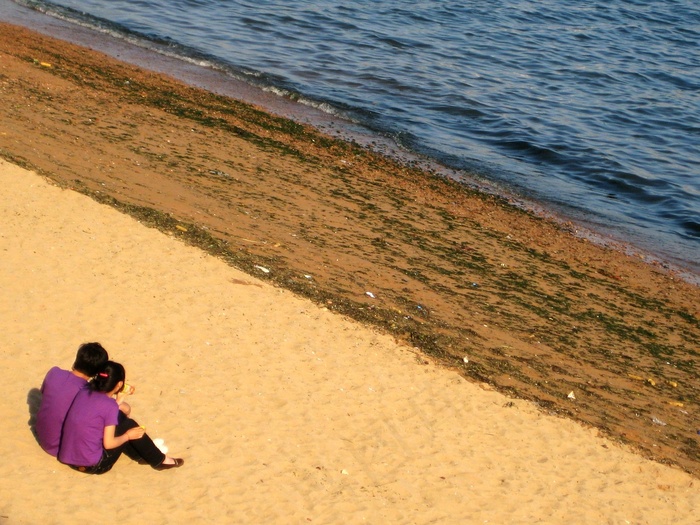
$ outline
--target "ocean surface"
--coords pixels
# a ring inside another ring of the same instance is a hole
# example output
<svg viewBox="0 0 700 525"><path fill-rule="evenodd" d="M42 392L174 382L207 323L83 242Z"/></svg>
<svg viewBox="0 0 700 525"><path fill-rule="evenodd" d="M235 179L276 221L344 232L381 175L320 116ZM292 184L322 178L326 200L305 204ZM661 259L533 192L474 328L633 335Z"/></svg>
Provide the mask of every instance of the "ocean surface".
<svg viewBox="0 0 700 525"><path fill-rule="evenodd" d="M218 70L231 78L294 103L300 110L321 111L353 127L445 167L456 178L486 182L604 236L615 238L700 276L700 3L695 0L519 0L458 2L450 0L415 1L379 0L333 1L131 0L14 0L18 4L98 33L98 38L127 40L202 68Z"/></svg>

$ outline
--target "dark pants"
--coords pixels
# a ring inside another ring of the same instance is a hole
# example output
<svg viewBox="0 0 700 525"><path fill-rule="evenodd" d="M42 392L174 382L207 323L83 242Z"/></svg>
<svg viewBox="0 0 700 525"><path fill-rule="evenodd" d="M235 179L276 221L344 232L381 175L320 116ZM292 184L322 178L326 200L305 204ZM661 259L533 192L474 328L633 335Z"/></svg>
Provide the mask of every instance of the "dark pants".
<svg viewBox="0 0 700 525"><path fill-rule="evenodd" d="M102 474L109 471L123 453L133 460L148 464L152 467L157 467L165 460L165 455L160 451L146 433L142 438L135 440L130 440L120 446L113 449L104 449L101 459L96 465L89 467L83 467L71 466L76 470L90 474ZM119 414L119 421L115 430L115 436L121 436L130 429L139 426L138 423L128 417L120 411Z"/></svg>

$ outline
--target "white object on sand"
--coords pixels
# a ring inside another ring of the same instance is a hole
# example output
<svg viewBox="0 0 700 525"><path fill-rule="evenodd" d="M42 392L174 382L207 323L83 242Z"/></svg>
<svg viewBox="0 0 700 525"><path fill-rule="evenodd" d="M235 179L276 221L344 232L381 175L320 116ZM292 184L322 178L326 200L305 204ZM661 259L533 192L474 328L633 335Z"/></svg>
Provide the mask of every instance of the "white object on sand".
<svg viewBox="0 0 700 525"><path fill-rule="evenodd" d="M156 446L163 454L167 454L168 450L168 448L165 444L163 439L161 438L156 438L152 440L154 441L153 442Z"/></svg>

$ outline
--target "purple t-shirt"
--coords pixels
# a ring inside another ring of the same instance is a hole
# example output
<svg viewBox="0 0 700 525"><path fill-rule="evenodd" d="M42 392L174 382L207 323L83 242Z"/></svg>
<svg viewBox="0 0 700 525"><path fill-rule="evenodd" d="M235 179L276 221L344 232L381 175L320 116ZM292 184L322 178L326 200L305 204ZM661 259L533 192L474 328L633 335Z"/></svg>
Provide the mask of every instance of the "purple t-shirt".
<svg viewBox="0 0 700 525"><path fill-rule="evenodd" d="M118 422L119 407L116 400L103 393L93 391L85 387L78 392L65 420L58 458L63 463L78 466L92 466L97 464L102 457L104 432L106 426L116 426Z"/></svg>
<svg viewBox="0 0 700 525"><path fill-rule="evenodd" d="M59 448L63 423L70 407L76 395L81 388L86 385L86 380L75 375L71 372L54 366L46 375L41 389L42 393L41 405L37 414L35 428L38 440L42 448L51 455L57 456Z"/></svg>

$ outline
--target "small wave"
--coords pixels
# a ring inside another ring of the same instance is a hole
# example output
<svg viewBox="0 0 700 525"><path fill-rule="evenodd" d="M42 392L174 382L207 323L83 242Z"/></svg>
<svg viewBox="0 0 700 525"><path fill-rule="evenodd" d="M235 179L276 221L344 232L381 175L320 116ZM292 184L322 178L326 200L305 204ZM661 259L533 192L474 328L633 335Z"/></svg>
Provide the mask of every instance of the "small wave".
<svg viewBox="0 0 700 525"><path fill-rule="evenodd" d="M329 104L312 100L303 96L298 92L272 85L268 85L260 87L263 91L271 93L283 98L318 109L330 114L337 114L338 112Z"/></svg>
<svg viewBox="0 0 700 525"><path fill-rule="evenodd" d="M680 223L684 230L685 234L687 237L700 240L700 221L697 220L697 218L693 218L685 220Z"/></svg>
<svg viewBox="0 0 700 525"><path fill-rule="evenodd" d="M682 77L663 72L653 72L648 75L652 77L663 82L669 83L679 89L691 91L696 93L700 88L700 83L694 82Z"/></svg>
<svg viewBox="0 0 700 525"><path fill-rule="evenodd" d="M264 20L254 19L247 17L242 17L240 20L241 23L256 29L257 30L263 30L267 31L268 29L275 27L271 23Z"/></svg>
<svg viewBox="0 0 700 525"><path fill-rule="evenodd" d="M465 107L461 105L447 105L438 104L430 106L430 109L438 113L444 113L453 116L464 117L470 119L477 119L485 116L486 113L471 107Z"/></svg>
<svg viewBox="0 0 700 525"><path fill-rule="evenodd" d="M379 38L379 41L389 45L390 46L397 49L404 49L408 46L402 42L396 39L392 38L388 38L384 37L385 38Z"/></svg>
<svg viewBox="0 0 700 525"><path fill-rule="evenodd" d="M553 149L535 144L525 140L499 140L496 144L501 147L512 152L516 152L519 154L524 154L537 163L547 162L548 163L560 163L565 160L561 153Z"/></svg>

